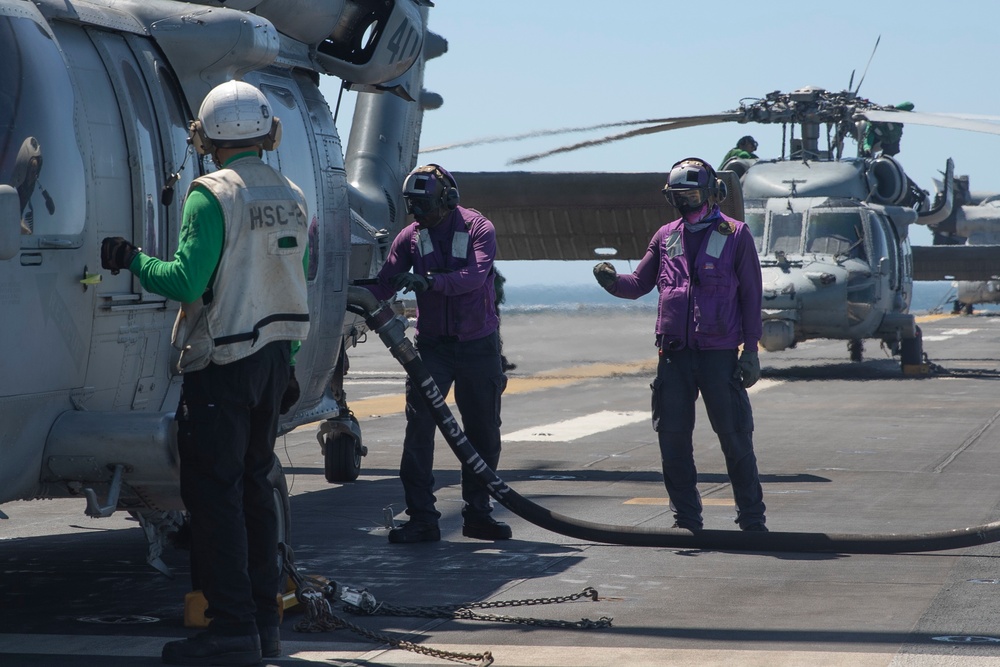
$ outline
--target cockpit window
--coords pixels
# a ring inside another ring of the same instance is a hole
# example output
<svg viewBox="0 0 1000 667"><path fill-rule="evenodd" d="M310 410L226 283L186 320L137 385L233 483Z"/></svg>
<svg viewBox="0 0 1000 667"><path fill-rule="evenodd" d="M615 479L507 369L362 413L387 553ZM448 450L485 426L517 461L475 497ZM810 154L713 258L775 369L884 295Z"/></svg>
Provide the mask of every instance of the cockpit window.
<svg viewBox="0 0 1000 667"><path fill-rule="evenodd" d="M750 230L754 239L756 249L759 254L762 250L764 233L765 211L761 210L747 210L745 213L745 222Z"/></svg>
<svg viewBox="0 0 1000 667"><path fill-rule="evenodd" d="M28 19L0 16L0 110L0 183L14 186L20 198L22 246L35 246L39 237L55 235L76 235L82 232L84 222L85 182L82 160L74 134L73 91L64 62L55 43L36 23Z"/></svg>
<svg viewBox="0 0 1000 667"><path fill-rule="evenodd" d="M861 215L857 210L837 211L812 209L807 224L805 252L809 253L828 254L846 258L865 259L866 254L863 242L862 221Z"/></svg>
<svg viewBox="0 0 1000 667"><path fill-rule="evenodd" d="M792 212L785 213L772 213L771 217L768 253L782 252L786 254L799 254L801 250L802 213Z"/></svg>

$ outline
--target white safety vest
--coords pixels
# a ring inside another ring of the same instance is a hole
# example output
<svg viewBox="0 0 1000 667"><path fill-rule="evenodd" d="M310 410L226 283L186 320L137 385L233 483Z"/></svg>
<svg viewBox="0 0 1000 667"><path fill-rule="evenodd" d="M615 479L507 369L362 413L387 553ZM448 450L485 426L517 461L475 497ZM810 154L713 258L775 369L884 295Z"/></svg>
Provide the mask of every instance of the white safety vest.
<svg viewBox="0 0 1000 667"><path fill-rule="evenodd" d="M182 304L173 331L173 345L182 351L179 366L182 372L200 370L210 363L227 364L249 356L274 340L305 340L309 330L309 315L303 259L308 237L307 205L300 189L256 156L237 159L223 169L196 179L191 185L200 184L213 194L222 208L225 230L224 244L213 282L203 296L194 302Z"/></svg>

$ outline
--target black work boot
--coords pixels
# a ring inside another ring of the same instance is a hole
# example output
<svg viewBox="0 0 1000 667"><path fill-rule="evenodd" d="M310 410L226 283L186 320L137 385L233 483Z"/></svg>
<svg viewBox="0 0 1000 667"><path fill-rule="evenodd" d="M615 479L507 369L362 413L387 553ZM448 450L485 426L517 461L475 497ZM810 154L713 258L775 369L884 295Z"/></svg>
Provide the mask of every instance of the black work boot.
<svg viewBox="0 0 1000 667"><path fill-rule="evenodd" d="M763 521L759 521L743 526L741 526L741 530L751 532L769 532Z"/></svg>
<svg viewBox="0 0 1000 667"><path fill-rule="evenodd" d="M496 520L491 516L488 515L483 517L475 519L466 518L463 524L462 534L466 537L483 540L490 540L494 541L511 539L512 535L512 530L507 524Z"/></svg>
<svg viewBox="0 0 1000 667"><path fill-rule="evenodd" d="M419 521L410 520L398 527L391 530L388 534L388 541L391 543L405 543L434 542L440 540L440 529L436 524Z"/></svg>
<svg viewBox="0 0 1000 667"><path fill-rule="evenodd" d="M281 653L280 628L276 626L259 627L259 633L262 658L273 658L280 657Z"/></svg>
<svg viewBox="0 0 1000 667"><path fill-rule="evenodd" d="M262 658L259 634L229 636L205 631L187 639L168 642L162 649L161 658L164 663L175 665L213 665L241 667L259 664Z"/></svg>

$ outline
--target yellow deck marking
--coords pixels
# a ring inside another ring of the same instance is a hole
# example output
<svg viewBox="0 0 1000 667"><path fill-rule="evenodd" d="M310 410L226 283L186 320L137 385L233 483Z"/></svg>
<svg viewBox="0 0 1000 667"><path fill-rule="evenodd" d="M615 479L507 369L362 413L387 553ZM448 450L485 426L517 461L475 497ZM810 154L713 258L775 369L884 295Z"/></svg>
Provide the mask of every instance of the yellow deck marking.
<svg viewBox="0 0 1000 667"><path fill-rule="evenodd" d="M504 396L524 393L557 387L569 386L589 379L619 376L641 373L655 373L657 359L647 361L616 364L600 363L548 371L525 377L510 377ZM403 412L405 407L405 394L396 394L376 396L351 402L350 406L353 412L360 417L385 416ZM449 401L450 406L454 407L453 401Z"/></svg>
<svg viewBox="0 0 1000 667"><path fill-rule="evenodd" d="M956 315L950 314L931 314L919 316L915 318L916 322L921 323L928 322L932 322L951 317L957 317Z"/></svg>

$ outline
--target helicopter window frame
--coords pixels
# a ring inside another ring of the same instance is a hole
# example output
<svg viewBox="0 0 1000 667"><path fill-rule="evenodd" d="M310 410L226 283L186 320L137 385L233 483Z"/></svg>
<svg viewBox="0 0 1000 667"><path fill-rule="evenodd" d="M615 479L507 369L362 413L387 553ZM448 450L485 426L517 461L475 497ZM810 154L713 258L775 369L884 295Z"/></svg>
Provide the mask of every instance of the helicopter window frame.
<svg viewBox="0 0 1000 667"><path fill-rule="evenodd" d="M119 113L129 160L131 208L130 232L134 239L146 239L148 227L152 226L156 238L164 240L164 248L170 235L161 227L165 226L160 199L165 176L163 166L165 153L154 99L138 56L126 36L98 28L87 27L85 30L104 66L105 71L111 82L115 97L114 103ZM132 276L132 291L143 302L165 307L167 298L145 289L137 277ZM149 247L150 254L157 257L165 254L160 247Z"/></svg>
<svg viewBox="0 0 1000 667"><path fill-rule="evenodd" d="M744 210L744 221L751 233L754 240L755 248L758 254L762 252L765 237L767 213L766 209L749 208Z"/></svg>
<svg viewBox="0 0 1000 667"><path fill-rule="evenodd" d="M803 246L805 254L824 254L867 262L872 250L867 247L865 224L866 220L863 209L856 207L826 207L821 206L810 208L805 222Z"/></svg>
<svg viewBox="0 0 1000 667"><path fill-rule="evenodd" d="M194 117L187 105L179 83L173 74L166 60L158 51L154 43L134 35L124 35L126 42L135 56L146 85L146 91L155 109L163 111L154 117L160 138L160 154L163 163L156 175L157 179L156 185L162 196L156 199L158 245L154 256L169 262L174 256L178 247L184 196L193 180L199 176L197 167L189 170L185 168L193 150L189 142L188 119ZM178 179L173 186L174 190L172 200L167 204L163 203L162 194L166 176L175 173Z"/></svg>
<svg viewBox="0 0 1000 667"><path fill-rule="evenodd" d="M262 159L301 189L306 200L309 223L308 232L311 240L315 237L315 244L310 242L308 262L306 269L307 283L315 283L319 276L320 252L320 241L314 229L318 224L319 214L322 209L321 188L315 141L309 134L311 125L308 106L297 88L291 85L287 79L260 73L258 87L271 103L274 115L281 120L282 140L274 151L265 151ZM302 145L308 148L308 162L301 153ZM299 116L294 118L291 114Z"/></svg>
<svg viewBox="0 0 1000 667"><path fill-rule="evenodd" d="M889 265L889 281L890 289L897 290L901 284L901 265L898 241L894 228L890 221L884 216L875 211L868 211L868 223L871 229L872 251L872 265L877 268L880 263L882 257L887 257ZM883 245L884 254L880 254L879 249L875 247L875 236L879 236Z"/></svg>
<svg viewBox="0 0 1000 667"><path fill-rule="evenodd" d="M18 82L10 108L0 99L5 131L0 138L0 181L16 188L21 199L21 250L81 248L84 240L86 216L70 203L86 201L86 172L83 157L78 147L80 119L77 112L77 93L63 54L53 33L29 17L0 15L0 32L6 35L0 42L5 53L16 52L16 57L5 59L5 71ZM32 158L18 165L17 158L33 154ZM60 99L60 104L51 104L52 99ZM5 94L12 88L3 85Z"/></svg>
<svg viewBox="0 0 1000 667"><path fill-rule="evenodd" d="M767 227L767 236L766 240L767 254L775 254L780 251L786 255L798 255L802 253L805 217L803 212L797 211L770 211ZM791 232L794 226L798 227L795 234L787 233L779 234L775 232Z"/></svg>

